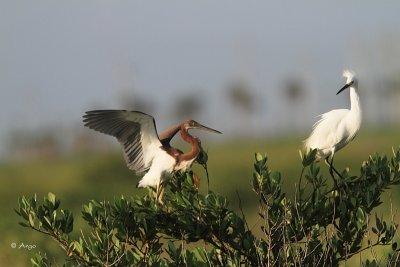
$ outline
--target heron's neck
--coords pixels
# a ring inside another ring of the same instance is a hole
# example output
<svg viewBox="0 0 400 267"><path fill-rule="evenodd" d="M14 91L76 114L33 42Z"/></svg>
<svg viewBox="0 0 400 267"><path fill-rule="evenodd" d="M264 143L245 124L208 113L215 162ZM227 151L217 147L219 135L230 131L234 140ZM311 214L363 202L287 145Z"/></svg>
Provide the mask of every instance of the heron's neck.
<svg viewBox="0 0 400 267"><path fill-rule="evenodd" d="M181 128L181 125L179 124L168 129L162 133L160 134L159 139L162 141L166 140L169 144L169 142L177 133Z"/></svg>
<svg viewBox="0 0 400 267"><path fill-rule="evenodd" d="M197 157L200 151L200 147L199 147L198 143L193 136L189 134L187 130L183 128L181 128L180 132L181 136L185 141L191 145L191 151L187 153L182 154L180 158L182 159L180 160L189 160L193 159Z"/></svg>
<svg viewBox="0 0 400 267"><path fill-rule="evenodd" d="M352 86L350 88L350 94L351 110L358 111L356 112L361 112L361 106L359 97L357 88Z"/></svg>
<svg viewBox="0 0 400 267"><path fill-rule="evenodd" d="M192 148L195 142L195 138L187 132L189 131L183 127L180 127L180 134L183 140L192 145Z"/></svg>

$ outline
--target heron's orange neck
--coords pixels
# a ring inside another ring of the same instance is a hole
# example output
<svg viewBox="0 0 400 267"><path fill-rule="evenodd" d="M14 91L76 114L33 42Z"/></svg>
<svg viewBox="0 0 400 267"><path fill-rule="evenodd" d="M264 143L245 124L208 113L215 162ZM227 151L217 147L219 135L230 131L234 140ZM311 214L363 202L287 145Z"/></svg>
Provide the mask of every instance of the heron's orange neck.
<svg viewBox="0 0 400 267"><path fill-rule="evenodd" d="M191 145L191 151L187 153L182 154L180 158L182 160L190 160L195 159L198 155L200 151L200 147L198 142L195 137L194 137L188 133L188 129L186 129L183 125L180 130L181 137L188 143Z"/></svg>
<svg viewBox="0 0 400 267"><path fill-rule="evenodd" d="M177 133L181 128L181 127L180 123L179 125L176 125L168 129L162 133L160 134L159 138L161 142L164 146L168 147L171 145L169 144L171 140Z"/></svg>

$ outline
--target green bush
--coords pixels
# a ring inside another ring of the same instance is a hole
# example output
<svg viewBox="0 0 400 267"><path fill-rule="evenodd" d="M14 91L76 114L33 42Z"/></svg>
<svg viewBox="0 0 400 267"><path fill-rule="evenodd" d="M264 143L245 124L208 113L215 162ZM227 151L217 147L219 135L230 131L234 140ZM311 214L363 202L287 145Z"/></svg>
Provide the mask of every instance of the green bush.
<svg viewBox="0 0 400 267"><path fill-rule="evenodd" d="M113 202L93 200L83 206L82 217L90 228L90 232L81 232L79 239L71 238L75 219L70 211L60 208L60 201L50 192L41 204L36 197L21 197L16 211L22 220L20 224L50 237L65 251L65 266L257 266L335 266L366 250L372 250L377 246L391 246L392 252L378 260L382 264L394 266L399 263L397 245L394 241L397 225L393 222L389 223L373 213L373 209L382 203L380 199L385 189L400 182L400 150L390 159L376 154L363 163L358 176L351 176L348 169L335 176L324 178L320 173L319 163L315 161L315 151L311 151L306 155L301 155L303 169L295 185L295 195L287 197L281 187L281 173L269 170L266 157L256 153L252 186L259 204L259 215L262 234L255 234L247 224L243 211L239 214L230 209L227 199L210 191L204 195L197 191L192 172L180 173L170 180L162 204L156 203L151 191L145 197L117 198ZM45 253L38 253L31 260L32 266L51 266L56 264L48 259ZM363 266L378 266L376 258L362 262ZM208 159L203 154L203 162Z"/></svg>

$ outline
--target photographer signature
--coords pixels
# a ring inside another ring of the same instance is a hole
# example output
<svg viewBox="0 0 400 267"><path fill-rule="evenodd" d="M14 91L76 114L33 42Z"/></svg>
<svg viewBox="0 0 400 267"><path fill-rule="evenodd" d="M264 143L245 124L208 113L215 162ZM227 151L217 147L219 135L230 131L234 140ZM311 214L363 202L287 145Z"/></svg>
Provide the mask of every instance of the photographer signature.
<svg viewBox="0 0 400 267"><path fill-rule="evenodd" d="M22 242L18 244L14 242L10 244L11 248L16 249L20 249L31 250L36 248L36 245L34 244L26 244Z"/></svg>

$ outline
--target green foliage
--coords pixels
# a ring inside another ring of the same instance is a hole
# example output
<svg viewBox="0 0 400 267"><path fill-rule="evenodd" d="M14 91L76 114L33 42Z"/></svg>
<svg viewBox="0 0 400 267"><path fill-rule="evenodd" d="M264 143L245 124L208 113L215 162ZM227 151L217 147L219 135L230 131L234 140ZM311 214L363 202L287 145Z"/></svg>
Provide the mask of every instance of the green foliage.
<svg viewBox="0 0 400 267"><path fill-rule="evenodd" d="M90 227L89 233L81 233L77 239L71 237L74 221L72 213L61 208L61 202L50 192L41 203L36 196L29 198L21 197L16 211L22 220L20 224L53 238L65 252L66 260L65 266L73 265L86 266L327 266L336 266L355 255L378 246L391 246L393 253L381 260L395 266L398 254L397 243L393 241L398 227L394 222L387 222L377 215L371 216L374 208L380 205L382 193L389 187L400 183L400 149L389 160L386 156L374 155L362 164L359 176L351 176L348 170L341 171L341 176L323 177L320 173L320 166L315 160L315 150L301 156L303 169L295 186L295 195L288 197L282 190L282 178L280 173L271 171L268 166L268 157L256 153L255 158L252 188L258 201L261 235L255 233L247 225L244 215L239 215L230 208L227 199L210 191L206 195L198 193L194 174L190 172L177 174L169 181L162 205L156 202L151 191L144 197L116 197L113 202L92 200L83 206L82 217ZM49 266L53 264L45 255L40 253L31 259L32 266ZM364 261L363 266L379 266L377 259ZM207 154L203 152L201 165L206 166ZM332 178L336 183L328 182Z"/></svg>

